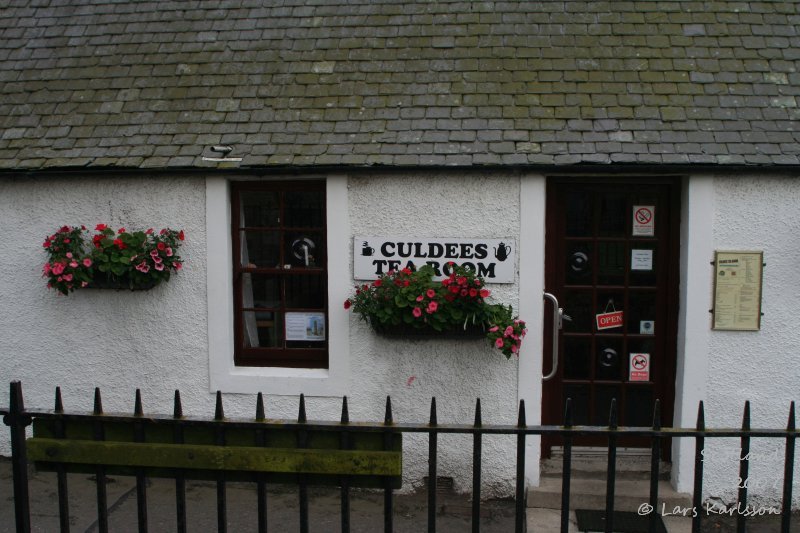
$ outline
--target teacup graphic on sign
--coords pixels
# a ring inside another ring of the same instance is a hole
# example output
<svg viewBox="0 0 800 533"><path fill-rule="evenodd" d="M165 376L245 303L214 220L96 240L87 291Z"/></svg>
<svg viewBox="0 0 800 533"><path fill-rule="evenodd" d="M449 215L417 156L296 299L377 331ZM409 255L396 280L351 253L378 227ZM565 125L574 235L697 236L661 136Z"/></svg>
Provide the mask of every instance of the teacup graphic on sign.
<svg viewBox="0 0 800 533"><path fill-rule="evenodd" d="M499 261L505 261L508 257L511 250L510 246L506 245L501 241L498 246L494 248L494 252L495 258Z"/></svg>
<svg viewBox="0 0 800 533"><path fill-rule="evenodd" d="M372 256L375 252L374 248L370 247L369 246L367 241L363 241L362 251L361 249L362 256Z"/></svg>

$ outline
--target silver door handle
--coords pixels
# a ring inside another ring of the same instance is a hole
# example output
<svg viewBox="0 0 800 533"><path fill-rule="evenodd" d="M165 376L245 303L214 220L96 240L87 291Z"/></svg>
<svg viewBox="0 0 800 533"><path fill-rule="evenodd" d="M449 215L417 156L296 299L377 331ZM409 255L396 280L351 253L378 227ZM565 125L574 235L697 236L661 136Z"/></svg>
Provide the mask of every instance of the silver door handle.
<svg viewBox="0 0 800 533"><path fill-rule="evenodd" d="M554 377L558 368L559 342L559 332L563 325L563 320L571 321L572 319L569 315L565 315L562 308L560 308L557 298L551 293L544 292L543 295L544 298L551 301L553 305L553 320L552 343L552 368L550 373L546 375L543 375L542 380L546 381Z"/></svg>

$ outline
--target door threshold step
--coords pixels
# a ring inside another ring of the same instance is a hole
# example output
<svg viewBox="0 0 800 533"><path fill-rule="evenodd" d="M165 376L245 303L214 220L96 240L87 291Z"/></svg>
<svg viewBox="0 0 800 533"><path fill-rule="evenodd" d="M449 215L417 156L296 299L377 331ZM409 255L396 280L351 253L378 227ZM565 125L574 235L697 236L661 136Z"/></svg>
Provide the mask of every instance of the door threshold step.
<svg viewBox="0 0 800 533"><path fill-rule="evenodd" d="M601 510L606 508L606 481L602 479L572 479L570 490L570 509L594 509ZM649 495L649 480L639 480L617 479L615 485L615 510L622 511L636 511L644 504L648 503ZM562 481L560 477L542 477L538 487L532 487L528 489L527 507L534 508L560 509ZM662 505L668 510L672 510L675 506L686 507L691 506L691 494L679 493L674 490L668 481L658 481L658 510Z"/></svg>
<svg viewBox="0 0 800 533"><path fill-rule="evenodd" d="M526 519L527 531L539 533L560 533L560 509L534 508L528 508L526 514ZM691 518L671 516L662 517L667 533L691 533ZM568 533L579 533L576 516L574 511L570 511L568 529Z"/></svg>

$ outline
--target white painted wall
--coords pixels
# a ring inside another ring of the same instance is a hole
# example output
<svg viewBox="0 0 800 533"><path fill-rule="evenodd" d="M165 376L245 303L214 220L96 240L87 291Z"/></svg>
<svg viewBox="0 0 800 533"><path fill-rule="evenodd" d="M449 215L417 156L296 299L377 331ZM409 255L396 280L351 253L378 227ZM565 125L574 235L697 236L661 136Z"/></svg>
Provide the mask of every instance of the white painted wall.
<svg viewBox="0 0 800 533"><path fill-rule="evenodd" d="M423 422L428 419L431 396L437 397L439 421L471 423L476 398L481 397L484 420L507 424L517 420L517 358L508 360L484 341L401 341L381 339L341 305L352 289L352 234L434 237L482 237L520 240L520 178L515 175L452 175L418 173L354 177L328 176L328 231L330 255L331 370L235 369L231 364L230 239L227 185L224 178L124 176L42 178L0 181L0 222L3 228L1 292L7 312L0 314L3 363L0 367L0 383L21 379L28 407L51 408L54 387L61 384L66 409L90 410L94 386L101 386L105 411L132 411L135 387L141 387L146 412L171 413L173 390L181 389L186 414L201 416L213 414L214 389L222 389L227 416L253 416L256 391L265 392L268 417L289 418L297 415L297 394L305 392L309 419L338 419L343 395L348 394L351 420L383 420L385 397L391 394L396 421ZM186 230L185 269L166 284L148 292L80 291L65 297L47 290L40 275L45 256L41 246L44 237L64 224L84 224L91 227L100 222L133 228L169 226ZM514 437L486 437L484 443L484 496L513 494L515 443ZM471 488L471 437L441 435L438 475L454 477L459 491ZM409 490L427 475L427 437L409 434L405 439L404 468ZM496 300L519 307L518 284L491 285ZM0 435L0 452L9 453L5 427ZM529 406L529 413L538 412L538 406Z"/></svg>
<svg viewBox="0 0 800 533"><path fill-rule="evenodd" d="M540 414L541 335L544 244L544 177L535 175L427 172L328 177L329 247L346 252L331 256L331 345L338 345L331 370L315 376L230 368L230 263L227 186L223 178L112 175L0 180L0 293L4 311L0 315L0 384L22 379L28 407L51 408L54 387L61 384L67 409L90 410L93 386L101 386L106 411L131 411L135 387L141 387L147 412L170 413L174 388L181 389L187 413L200 416L213 414L213 389L224 389L226 415L253 416L255 391L279 391L266 397L268 417L296 417L298 391L308 393L308 414L311 419L337 419L341 394L348 394L353 420L382 420L386 395L392 396L396 421L426 421L431 397L436 396L440 422L471 422L476 397L481 397L485 422L514 423L519 399L526 399L529 424L538 422ZM705 400L708 425L738 425L744 399L753 400L753 426L784 426L790 400L800 400L797 348L800 342L795 313L799 277L800 187L796 178L753 176L693 176L685 181L682 210L681 275L681 310L679 326L676 425L693 426L698 399ZM352 238L352 234L515 238L522 275L515 284L491 286L498 301L515 305L531 330L519 360L508 360L479 341L395 341L375 336L363 323L340 307L352 284ZM65 298L47 290L40 275L45 256L40 242L62 224L94 225L99 222L132 228L169 226L186 230L187 238L182 251L187 267L168 283L148 292L79 291ZM718 332L710 330L713 250L718 249L765 251L764 316L761 332ZM485 438L484 495L507 495L513 491L514 438ZM471 439L440 436L440 476L454 476L458 490L470 489ZM732 501L737 462L731 467L730 454L708 445L705 495ZM752 480L766 486L761 501L768 501L782 458L772 447L756 441ZM427 473L427 439L422 435L405 437L405 475L415 486ZM680 490L691 490L693 445L688 441L675 447L674 478ZM530 483L537 483L538 440L529 438L526 475ZM0 432L0 453L9 453L6 428Z"/></svg>

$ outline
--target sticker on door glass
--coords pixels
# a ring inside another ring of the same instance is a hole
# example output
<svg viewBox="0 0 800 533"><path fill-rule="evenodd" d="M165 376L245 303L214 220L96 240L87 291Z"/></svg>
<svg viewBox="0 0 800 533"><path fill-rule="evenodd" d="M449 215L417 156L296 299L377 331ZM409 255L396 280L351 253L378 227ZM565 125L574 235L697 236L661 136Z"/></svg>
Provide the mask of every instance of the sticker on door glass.
<svg viewBox="0 0 800 533"><path fill-rule="evenodd" d="M639 333L645 335L655 335L654 326L654 320L640 320L640 329Z"/></svg>
<svg viewBox="0 0 800 533"><path fill-rule="evenodd" d="M653 250L649 249L631 249L631 270L638 271L651 271L653 267Z"/></svg>
<svg viewBox="0 0 800 533"><path fill-rule="evenodd" d="M285 337L287 341L324 341L326 333L325 330L325 317L324 313L314 312L287 312L285 315Z"/></svg>
<svg viewBox="0 0 800 533"><path fill-rule="evenodd" d="M616 310L613 299L609 299L604 312L596 315L596 325L598 331L614 328L623 327L623 310Z"/></svg>
<svg viewBox="0 0 800 533"><path fill-rule="evenodd" d="M654 221L655 206L633 205L633 215L632 236L654 236Z"/></svg>
<svg viewBox="0 0 800 533"><path fill-rule="evenodd" d="M630 353L629 376L629 381L650 381L650 371L649 367L650 355L649 353Z"/></svg>

